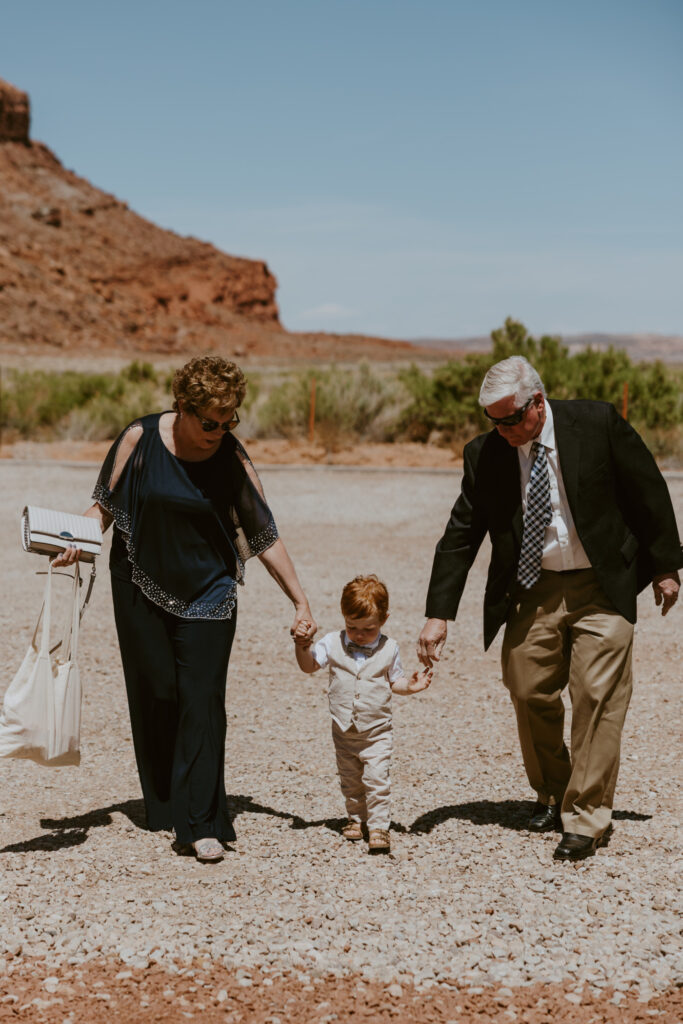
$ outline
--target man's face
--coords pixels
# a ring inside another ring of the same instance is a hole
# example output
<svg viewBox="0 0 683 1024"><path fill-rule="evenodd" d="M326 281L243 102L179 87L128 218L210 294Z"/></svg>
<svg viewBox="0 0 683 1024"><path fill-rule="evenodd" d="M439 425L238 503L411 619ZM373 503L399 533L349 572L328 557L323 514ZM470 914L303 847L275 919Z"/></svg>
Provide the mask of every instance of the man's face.
<svg viewBox="0 0 683 1024"><path fill-rule="evenodd" d="M540 434L544 424L546 416L544 395L540 392L536 392L533 396L519 423L514 425L496 424L496 428L503 438L513 447L519 447L534 439ZM516 402L514 396L508 396L486 407L486 411L491 418L500 419L515 415L520 409Z"/></svg>

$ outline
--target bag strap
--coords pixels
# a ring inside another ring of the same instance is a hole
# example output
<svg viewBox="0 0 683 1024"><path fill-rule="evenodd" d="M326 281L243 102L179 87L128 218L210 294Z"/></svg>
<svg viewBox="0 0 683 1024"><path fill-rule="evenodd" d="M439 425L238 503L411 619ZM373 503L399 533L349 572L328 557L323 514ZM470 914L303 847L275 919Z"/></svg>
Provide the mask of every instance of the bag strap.
<svg viewBox="0 0 683 1024"><path fill-rule="evenodd" d="M86 608L89 603L96 578L96 565L94 561L93 562L85 598L80 610L79 617L79 623L82 618Z"/></svg>
<svg viewBox="0 0 683 1024"><path fill-rule="evenodd" d="M71 604L66 615L61 641L51 649L50 654L61 647L59 662L63 664L70 659L74 660L76 656L78 635L78 628L80 623L79 602L79 588L81 581L79 564L77 561L74 566L73 584L71 598Z"/></svg>
<svg viewBox="0 0 683 1024"><path fill-rule="evenodd" d="M79 606L79 588L81 584L80 571L79 563L76 563L76 567L73 596L71 629L70 636L70 649L69 656L72 661L76 662L78 654L79 637L80 623L83 611Z"/></svg>
<svg viewBox="0 0 683 1024"><path fill-rule="evenodd" d="M43 603L36 624L32 640L32 647L37 651L36 642L37 635L42 619L42 627L41 642L39 654L46 657L49 653L49 640L51 613L51 598L52 568L51 563L49 563L46 582L43 599Z"/></svg>
<svg viewBox="0 0 683 1024"><path fill-rule="evenodd" d="M85 598L83 603L80 608L78 618L79 626L86 608L90 601L96 577L96 565L93 561ZM36 639L45 607L45 597L36 624L31 645L37 650L36 645ZM83 581L79 569L79 563L76 563L76 574L75 578L78 582L74 582L74 593L77 594L77 589L81 586ZM49 577L46 586L46 593L53 572L51 561L47 561L49 567L47 571L38 571L35 575L41 575L45 574ZM51 655L62 646L64 637L48 650ZM70 573L59 573L55 572L54 574L65 575L71 577ZM68 629L69 619L67 619L65 634ZM77 599L75 596L74 602L77 607ZM49 635L49 621L48 623L48 637Z"/></svg>

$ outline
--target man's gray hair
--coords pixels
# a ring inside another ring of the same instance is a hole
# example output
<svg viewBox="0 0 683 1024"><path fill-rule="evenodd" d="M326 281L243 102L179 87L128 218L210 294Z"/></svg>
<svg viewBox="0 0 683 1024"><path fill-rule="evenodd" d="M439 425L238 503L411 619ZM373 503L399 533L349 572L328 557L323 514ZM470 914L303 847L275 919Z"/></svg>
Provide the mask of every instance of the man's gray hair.
<svg viewBox="0 0 683 1024"><path fill-rule="evenodd" d="M539 391L545 395L545 389L539 374L526 358L519 356L512 356L493 365L486 374L482 383L479 396L479 404L485 408L509 396L513 396L517 407L523 406L526 401Z"/></svg>

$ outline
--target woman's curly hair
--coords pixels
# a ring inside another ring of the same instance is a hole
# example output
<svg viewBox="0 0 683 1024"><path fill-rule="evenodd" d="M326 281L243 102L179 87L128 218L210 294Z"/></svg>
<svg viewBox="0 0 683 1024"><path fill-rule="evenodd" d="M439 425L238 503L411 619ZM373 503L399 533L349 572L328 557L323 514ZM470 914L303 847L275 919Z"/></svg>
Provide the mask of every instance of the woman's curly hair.
<svg viewBox="0 0 683 1024"><path fill-rule="evenodd" d="M179 399L194 411L204 408L216 408L222 411L238 407L243 401L246 390L246 379L240 368L234 363L219 356L200 356L192 359L175 372L172 384L174 398L173 409L177 411Z"/></svg>

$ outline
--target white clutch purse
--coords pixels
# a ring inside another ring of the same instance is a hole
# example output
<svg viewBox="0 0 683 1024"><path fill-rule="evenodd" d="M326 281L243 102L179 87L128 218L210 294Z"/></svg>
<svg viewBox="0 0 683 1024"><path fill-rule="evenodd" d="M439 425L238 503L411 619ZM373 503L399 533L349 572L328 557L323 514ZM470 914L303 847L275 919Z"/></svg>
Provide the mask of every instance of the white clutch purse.
<svg viewBox="0 0 683 1024"><path fill-rule="evenodd" d="M85 562L94 562L96 556L100 554L102 545L102 533L99 521L94 518L33 506L25 506L21 522L22 544L25 551L53 556L71 545L81 549L80 561Z"/></svg>

